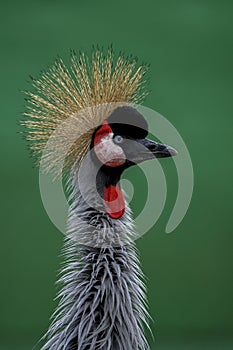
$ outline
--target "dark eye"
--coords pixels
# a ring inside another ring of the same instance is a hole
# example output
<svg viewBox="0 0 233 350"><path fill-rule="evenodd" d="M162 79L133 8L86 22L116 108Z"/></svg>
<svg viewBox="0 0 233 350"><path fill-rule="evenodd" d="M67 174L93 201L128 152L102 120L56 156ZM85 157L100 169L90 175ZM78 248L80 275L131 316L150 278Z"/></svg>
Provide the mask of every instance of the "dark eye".
<svg viewBox="0 0 233 350"><path fill-rule="evenodd" d="M115 135L113 139L116 144L121 144L123 141L124 140L122 136L120 135Z"/></svg>

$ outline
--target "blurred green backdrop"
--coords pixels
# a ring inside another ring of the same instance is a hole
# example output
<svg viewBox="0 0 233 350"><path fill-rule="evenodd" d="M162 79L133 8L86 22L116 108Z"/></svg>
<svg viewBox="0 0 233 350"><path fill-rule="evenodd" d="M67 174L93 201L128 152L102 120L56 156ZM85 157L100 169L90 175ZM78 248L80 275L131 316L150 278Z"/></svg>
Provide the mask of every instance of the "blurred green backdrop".
<svg viewBox="0 0 233 350"><path fill-rule="evenodd" d="M233 349L233 330L232 225L232 147L231 143L233 120L232 116L233 60L233 1L196 0L112 1L107 0L39 1L0 1L1 48L0 60L1 118L0 139L2 155L1 162L1 276L0 300L1 304L0 331L0 350L31 350L48 327L50 314L56 305L52 301L55 295L54 283L61 259L59 255L63 238L50 221L41 202L38 184L38 169L33 168L23 141L18 133L17 123L24 108L23 96L18 89L29 89L27 82L29 74L37 76L39 71L51 63L58 54L67 60L70 48L89 50L93 43L106 46L113 43L116 52L121 50L138 56L140 60L151 64L149 75L151 92L144 104L166 116L172 122L184 139L192 157L195 176L195 188L192 202L186 217L173 234L167 235L163 232L176 196L177 179L173 162L169 160L163 163L168 182L168 197L165 210L155 227L138 242L144 270L148 278L150 312L154 319L152 326L156 340L151 342L151 349ZM135 183L137 193L132 207L138 211L144 198L140 189L140 175L135 167L128 175Z"/></svg>

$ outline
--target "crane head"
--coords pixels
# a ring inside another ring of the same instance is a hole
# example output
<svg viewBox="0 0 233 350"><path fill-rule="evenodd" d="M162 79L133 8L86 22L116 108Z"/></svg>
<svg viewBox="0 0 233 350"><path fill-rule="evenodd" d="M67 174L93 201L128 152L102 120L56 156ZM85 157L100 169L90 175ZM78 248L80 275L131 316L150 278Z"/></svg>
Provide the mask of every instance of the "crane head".
<svg viewBox="0 0 233 350"><path fill-rule="evenodd" d="M93 148L93 161L99 164L103 180L100 182L104 184L104 199L106 211L109 216L115 219L119 218L124 214L125 208L124 197L119 184L120 177L123 171L129 167L149 159L170 157L176 155L177 151L171 147L151 140L147 138L148 132L148 125L144 117L134 108L130 106L123 106L115 109L113 113L102 124L94 133L92 139L91 148Z"/></svg>
<svg viewBox="0 0 233 350"><path fill-rule="evenodd" d="M163 158L173 156L177 154L177 151L173 148L169 146L150 140L146 138L148 134L148 125L144 117L134 108L130 106L124 106L122 107L118 107L110 116L96 131L93 136L92 146L97 159L104 165L107 172L109 167L114 168L119 167L123 170L128 167L146 160L156 158Z"/></svg>

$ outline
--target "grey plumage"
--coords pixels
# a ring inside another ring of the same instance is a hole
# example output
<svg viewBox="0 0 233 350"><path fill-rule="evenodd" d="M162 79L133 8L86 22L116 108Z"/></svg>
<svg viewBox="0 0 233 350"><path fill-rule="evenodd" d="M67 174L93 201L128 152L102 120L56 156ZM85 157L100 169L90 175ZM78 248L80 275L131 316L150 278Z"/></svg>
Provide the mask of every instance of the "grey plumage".
<svg viewBox="0 0 233 350"><path fill-rule="evenodd" d="M149 349L143 332L142 323L146 323L144 303L144 288L140 278L142 277L134 247L130 246L96 249L79 246L71 239L66 240L66 252L67 264L63 271L63 275L59 281L64 285L60 295L60 304L54 315L54 320L48 332L49 339L42 349L62 350L124 350L128 349L139 350Z"/></svg>
<svg viewBox="0 0 233 350"><path fill-rule="evenodd" d="M62 285L62 289L58 296L60 300L58 308L54 314L52 323L46 336L47 341L41 350L145 350L150 349L144 334L144 326L148 327L148 315L146 307L145 287L135 245L132 238L136 235L133 229L133 223L129 209L127 209L125 215L117 220L113 220L104 212L95 208L90 208L86 202L80 194L77 179L80 170L75 166L70 176L70 181L69 185L72 189L69 200L71 204L68 219L67 236L65 240L64 253L66 262L61 272L61 276L58 282ZM84 175L80 182L84 181L87 194L98 208L98 199L96 199L95 183L91 178L95 172L90 168L88 173L84 167ZM95 167L93 163L87 160L87 167ZM91 230L90 222L95 229Z"/></svg>

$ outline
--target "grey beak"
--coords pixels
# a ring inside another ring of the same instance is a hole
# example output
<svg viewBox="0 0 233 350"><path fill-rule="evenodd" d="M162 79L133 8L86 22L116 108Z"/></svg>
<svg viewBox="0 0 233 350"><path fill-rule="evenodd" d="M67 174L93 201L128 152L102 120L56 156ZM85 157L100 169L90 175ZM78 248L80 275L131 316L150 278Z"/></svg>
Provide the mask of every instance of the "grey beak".
<svg viewBox="0 0 233 350"><path fill-rule="evenodd" d="M172 147L167 145L155 142L148 139L141 139L143 140L138 140L143 146L147 148L149 152L145 152L145 160L148 159L150 159L154 157L157 158L162 158L169 157L177 155L178 152Z"/></svg>

